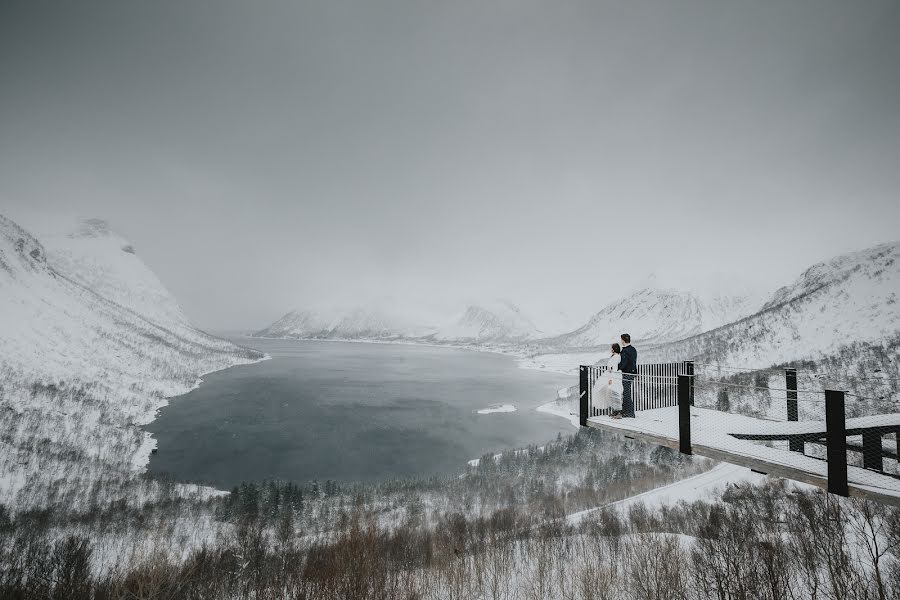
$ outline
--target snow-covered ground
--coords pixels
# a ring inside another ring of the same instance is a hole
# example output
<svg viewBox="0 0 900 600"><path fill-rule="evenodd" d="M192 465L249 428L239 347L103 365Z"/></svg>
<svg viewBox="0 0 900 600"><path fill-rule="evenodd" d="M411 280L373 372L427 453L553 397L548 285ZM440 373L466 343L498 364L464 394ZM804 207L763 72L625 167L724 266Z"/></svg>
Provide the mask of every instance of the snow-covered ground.
<svg viewBox="0 0 900 600"><path fill-rule="evenodd" d="M578 406L575 399L557 399L537 407L537 411L557 416L564 419L568 420L572 426L576 428L580 427L579 420Z"/></svg>
<svg viewBox="0 0 900 600"><path fill-rule="evenodd" d="M789 451L783 441L780 448L741 437L748 435L769 435L781 440L785 434L810 435L810 440L821 439L826 431L824 420L816 421L780 422L694 406L691 410L691 440L696 453L703 454L703 449L729 455L737 462L745 461L756 468L791 474L809 481L819 481L824 487L828 477L828 462L803 453ZM594 426L626 435L646 435L653 439L666 439L674 442L679 439L678 407L668 407L637 412L636 419L613 419L604 416L592 417L587 421ZM849 464L847 477L851 490L864 490L883 496L900 497L900 481L893 477ZM892 427L900 423L900 414L889 414L846 419L847 430L870 428L876 426Z"/></svg>
<svg viewBox="0 0 900 600"><path fill-rule="evenodd" d="M605 506L624 511L638 503L642 503L650 507L657 508L664 505L671 505L682 501L690 503L699 500L714 501L728 485L744 483L758 484L764 481L767 476L752 472L749 468L724 463L720 463L708 471L625 499ZM568 522L576 526L585 518L604 507L598 507L567 515Z"/></svg>

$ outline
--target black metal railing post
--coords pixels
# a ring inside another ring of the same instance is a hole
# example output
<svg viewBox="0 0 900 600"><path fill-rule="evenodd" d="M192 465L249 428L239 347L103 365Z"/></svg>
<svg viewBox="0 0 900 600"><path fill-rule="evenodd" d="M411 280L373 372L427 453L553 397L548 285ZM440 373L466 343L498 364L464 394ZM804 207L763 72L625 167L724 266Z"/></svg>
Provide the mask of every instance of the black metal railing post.
<svg viewBox="0 0 900 600"><path fill-rule="evenodd" d="M694 372L694 361L684 361L684 372L689 378L690 387L689 388L689 404L693 407L695 403Z"/></svg>
<svg viewBox="0 0 900 600"><path fill-rule="evenodd" d="M590 367L581 364L580 369L580 382L579 387L580 391L579 398L579 422L582 427L586 428L589 408L589 381Z"/></svg>
<svg viewBox="0 0 900 600"><path fill-rule="evenodd" d="M874 470L879 472L883 471L883 455L882 432L877 431L864 431L862 435L863 449L863 460L864 468Z"/></svg>
<svg viewBox="0 0 900 600"><path fill-rule="evenodd" d="M679 423L679 449L681 453L690 455L692 452L690 419L691 383L692 377L680 372L677 377L676 399L678 407Z"/></svg>
<svg viewBox="0 0 900 600"><path fill-rule="evenodd" d="M842 391L825 389L826 409L826 432L827 452L828 492L838 495L849 496L848 483L845 400L845 393Z"/></svg>
<svg viewBox="0 0 900 600"><path fill-rule="evenodd" d="M900 430L894 430L896 449L896 454L898 458L898 462L900 462Z"/></svg>
<svg viewBox="0 0 900 600"><path fill-rule="evenodd" d="M793 368L789 368L785 370L786 396L786 412L788 421L798 421L797 371ZM804 453L804 443L802 440L791 438L789 442L789 451Z"/></svg>

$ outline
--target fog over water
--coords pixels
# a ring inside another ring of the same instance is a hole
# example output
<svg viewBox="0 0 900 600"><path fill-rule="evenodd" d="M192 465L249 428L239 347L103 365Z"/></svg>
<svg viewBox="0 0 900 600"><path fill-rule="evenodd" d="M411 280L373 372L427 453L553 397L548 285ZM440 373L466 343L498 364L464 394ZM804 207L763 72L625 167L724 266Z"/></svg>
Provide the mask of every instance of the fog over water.
<svg viewBox="0 0 900 600"><path fill-rule="evenodd" d="M258 329L297 305L363 303L375 298L412 306L505 297L538 312L557 306L583 316L655 273L657 284L713 291L775 288L817 260L896 238L900 212L900 75L900 4L893 0L767 0L759 2L696 0L417 3L397 0L312 2L214 0L137 2L13 0L0 3L0 212L39 209L106 218L131 241L184 306L191 319L205 328Z"/></svg>

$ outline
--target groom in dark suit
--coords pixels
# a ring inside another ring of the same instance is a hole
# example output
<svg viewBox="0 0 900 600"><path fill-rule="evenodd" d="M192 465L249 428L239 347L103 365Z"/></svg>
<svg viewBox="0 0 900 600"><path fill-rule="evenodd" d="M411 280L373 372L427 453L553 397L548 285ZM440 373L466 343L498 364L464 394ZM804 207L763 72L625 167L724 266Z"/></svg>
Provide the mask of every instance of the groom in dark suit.
<svg viewBox="0 0 900 600"><path fill-rule="evenodd" d="M632 387L637 371L637 351L631 344L631 337L627 332L621 335L621 349L620 360L618 368L623 373L622 380L623 387L622 396L622 417L627 418L635 418L634 404L632 396Z"/></svg>

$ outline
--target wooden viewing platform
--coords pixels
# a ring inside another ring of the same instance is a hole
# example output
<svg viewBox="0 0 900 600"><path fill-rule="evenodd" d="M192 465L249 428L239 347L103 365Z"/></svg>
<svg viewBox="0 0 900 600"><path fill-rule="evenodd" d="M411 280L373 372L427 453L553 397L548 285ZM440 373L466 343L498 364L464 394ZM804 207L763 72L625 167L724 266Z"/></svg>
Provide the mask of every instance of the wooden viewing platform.
<svg viewBox="0 0 900 600"><path fill-rule="evenodd" d="M838 495L863 497L900 507L900 477L884 471L884 459L900 460L900 413L882 414L846 419L844 413L844 392L825 391L825 420L797 421L796 395L790 388L791 378L796 391L796 373L788 373L788 421L778 421L693 406L693 365L684 364L670 381L647 375L648 385L639 388L640 371L634 386L644 410L637 409L636 417L615 419L598 413L593 403L593 382L602 369L589 366L581 367L581 424L697 455L750 468L755 471L798 481L820 487ZM861 453L863 466L848 464L847 452ZM658 407L651 407L661 385L671 389L658 396ZM808 448L818 450L819 457L806 454ZM884 440L883 435L894 435L896 439ZM651 367L653 372L660 372L659 365Z"/></svg>

